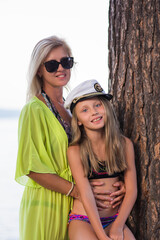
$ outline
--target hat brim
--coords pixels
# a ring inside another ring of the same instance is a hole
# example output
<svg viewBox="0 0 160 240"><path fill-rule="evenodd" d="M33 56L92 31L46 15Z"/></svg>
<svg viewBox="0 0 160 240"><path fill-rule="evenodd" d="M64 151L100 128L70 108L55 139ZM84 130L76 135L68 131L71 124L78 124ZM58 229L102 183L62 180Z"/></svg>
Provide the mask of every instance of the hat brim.
<svg viewBox="0 0 160 240"><path fill-rule="evenodd" d="M98 96L100 96L104 97L109 101L114 97L110 94L102 93L98 92L94 92L94 93L87 94L76 98L73 100L70 106L70 111L72 112L74 107L75 107L77 103L82 101L88 99Z"/></svg>

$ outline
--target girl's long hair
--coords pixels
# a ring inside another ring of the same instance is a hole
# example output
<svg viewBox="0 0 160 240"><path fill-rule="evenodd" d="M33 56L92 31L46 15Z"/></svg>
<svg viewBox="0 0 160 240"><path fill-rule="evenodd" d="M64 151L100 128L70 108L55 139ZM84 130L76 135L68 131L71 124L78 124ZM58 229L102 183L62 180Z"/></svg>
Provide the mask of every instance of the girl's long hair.
<svg viewBox="0 0 160 240"><path fill-rule="evenodd" d="M105 149L106 157L105 162L106 170L108 173L110 175L115 173L124 171L127 167L127 165L125 159L125 139L123 135L121 134L116 116L110 102L106 99L103 97L98 97L104 106L106 115L104 130L105 138ZM78 120L76 114L75 108L73 109L72 122L72 141L70 145L79 145L80 147L80 152L85 174L85 176L88 176L90 172L94 169L99 172L98 161L102 161L98 157L94 152L92 147L91 142L87 136L83 126L79 126L78 124Z"/></svg>

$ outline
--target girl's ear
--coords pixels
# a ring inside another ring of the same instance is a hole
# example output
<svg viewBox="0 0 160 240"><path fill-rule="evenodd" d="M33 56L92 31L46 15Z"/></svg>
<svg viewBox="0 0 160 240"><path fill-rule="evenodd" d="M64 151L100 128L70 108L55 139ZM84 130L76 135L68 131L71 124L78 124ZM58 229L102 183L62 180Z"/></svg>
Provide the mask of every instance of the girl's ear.
<svg viewBox="0 0 160 240"><path fill-rule="evenodd" d="M81 126L82 126L82 124L79 120L78 122L78 125Z"/></svg>

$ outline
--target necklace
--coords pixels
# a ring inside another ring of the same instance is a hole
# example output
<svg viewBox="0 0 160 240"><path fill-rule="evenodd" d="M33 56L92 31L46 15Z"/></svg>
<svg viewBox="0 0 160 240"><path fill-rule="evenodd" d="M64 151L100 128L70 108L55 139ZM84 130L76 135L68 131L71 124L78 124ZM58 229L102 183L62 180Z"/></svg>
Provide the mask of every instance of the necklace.
<svg viewBox="0 0 160 240"><path fill-rule="evenodd" d="M57 110L55 106L49 97L45 92L42 88L41 93L48 107L55 116L60 123L64 129L67 135L69 143L71 140L71 130L70 126L61 116Z"/></svg>
<svg viewBox="0 0 160 240"><path fill-rule="evenodd" d="M63 97L62 101L63 102L61 102L57 100L53 100L50 98L49 98L52 103L57 102L58 104L63 106L64 104L65 99Z"/></svg>

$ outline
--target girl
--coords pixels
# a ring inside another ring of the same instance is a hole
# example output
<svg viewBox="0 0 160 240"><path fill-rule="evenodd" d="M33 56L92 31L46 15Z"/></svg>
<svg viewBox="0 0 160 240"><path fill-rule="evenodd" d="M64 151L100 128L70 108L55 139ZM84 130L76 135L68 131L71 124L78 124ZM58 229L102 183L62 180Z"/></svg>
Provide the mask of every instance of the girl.
<svg viewBox="0 0 160 240"><path fill-rule="evenodd" d="M69 163L73 177L80 193L80 199L75 199L72 210L69 216L69 234L70 240L86 239L91 240L102 239L128 239L130 240L135 239L133 235L125 223L135 202L137 194L136 172L134 160L134 151L132 142L121 134L117 125L116 118L109 101L113 97L109 94L106 94L96 80L90 80L82 83L72 90L68 96L65 103L66 107L70 109L73 115L72 118L72 142L67 152ZM104 186L101 186L102 190L116 191L113 185L122 175L124 178L126 189L126 193L119 211L117 207L113 209L109 204L108 209L99 211L96 206L95 199L90 184L93 179L105 182Z"/></svg>

